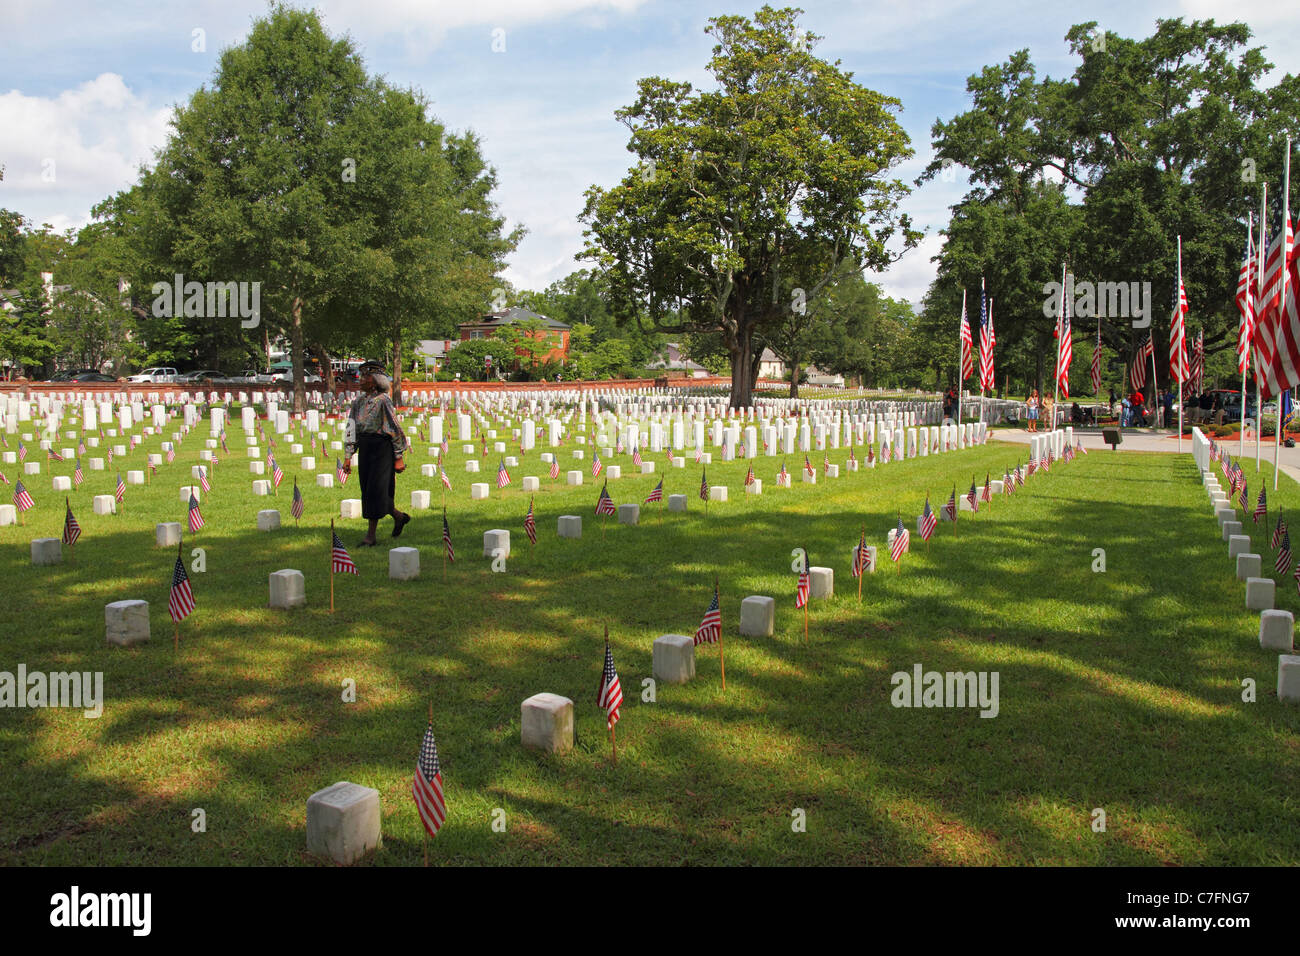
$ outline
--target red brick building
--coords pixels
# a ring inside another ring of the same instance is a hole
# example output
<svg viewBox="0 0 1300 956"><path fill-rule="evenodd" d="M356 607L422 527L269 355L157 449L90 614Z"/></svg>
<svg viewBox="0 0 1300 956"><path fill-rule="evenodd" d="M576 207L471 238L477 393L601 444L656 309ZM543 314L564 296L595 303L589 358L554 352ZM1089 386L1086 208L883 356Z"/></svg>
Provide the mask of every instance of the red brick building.
<svg viewBox="0 0 1300 956"><path fill-rule="evenodd" d="M552 347L547 353L539 358L539 362L567 362L570 326L545 316L520 307L512 307L500 312L483 313L477 321L459 324L460 341L489 338L501 329L526 320L539 320L544 327L540 330L529 335L533 338L549 342ZM517 354L523 357L526 353L517 349Z"/></svg>

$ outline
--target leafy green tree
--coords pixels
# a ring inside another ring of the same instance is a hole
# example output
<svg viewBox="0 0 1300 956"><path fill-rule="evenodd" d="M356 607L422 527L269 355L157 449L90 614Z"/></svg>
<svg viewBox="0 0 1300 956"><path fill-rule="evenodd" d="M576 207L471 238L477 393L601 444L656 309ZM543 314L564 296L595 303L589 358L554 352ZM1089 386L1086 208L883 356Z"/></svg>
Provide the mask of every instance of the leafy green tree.
<svg viewBox="0 0 1300 956"><path fill-rule="evenodd" d="M475 339L461 342L448 352L443 364L443 370L454 377L458 372L462 381L484 381L496 379L496 373L504 367L508 369L513 362L513 352L506 343L498 339ZM487 355L492 355L492 375L487 374L484 360Z"/></svg>
<svg viewBox="0 0 1300 956"><path fill-rule="evenodd" d="M819 38L798 28L799 10L764 7L751 19L739 16L712 17L705 29L717 41L708 67L717 88L697 91L689 84L652 76L639 81L637 101L615 114L632 131L628 147L640 161L614 188L590 187L582 216L588 241L582 256L595 261L608 279L618 312L665 333L715 336L726 346L732 372L731 405L748 405L761 351L755 340L786 317L798 293L815 294L842 260L850 259L860 268L878 268L891 261L890 242L911 246L918 237L896 206L908 187L886 174L912 153L906 136L895 120L898 102L855 83L851 74L809 52Z"/></svg>

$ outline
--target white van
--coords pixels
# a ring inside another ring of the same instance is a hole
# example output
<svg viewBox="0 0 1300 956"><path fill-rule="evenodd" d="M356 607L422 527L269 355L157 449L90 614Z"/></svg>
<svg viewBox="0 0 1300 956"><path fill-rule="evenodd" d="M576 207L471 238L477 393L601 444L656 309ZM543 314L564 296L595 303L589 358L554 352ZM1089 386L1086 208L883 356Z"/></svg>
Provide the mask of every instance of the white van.
<svg viewBox="0 0 1300 956"><path fill-rule="evenodd" d="M170 383L175 382L178 373L176 368L168 367L153 367L144 369L141 373L128 377L127 383Z"/></svg>

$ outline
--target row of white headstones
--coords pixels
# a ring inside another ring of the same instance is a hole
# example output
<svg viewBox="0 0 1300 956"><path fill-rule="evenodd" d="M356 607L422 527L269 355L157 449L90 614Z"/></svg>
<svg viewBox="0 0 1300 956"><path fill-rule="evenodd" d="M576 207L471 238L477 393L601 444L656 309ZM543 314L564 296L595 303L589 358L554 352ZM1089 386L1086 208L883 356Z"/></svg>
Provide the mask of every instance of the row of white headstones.
<svg viewBox="0 0 1300 956"><path fill-rule="evenodd" d="M1193 456L1217 520L1222 539L1227 542L1229 559L1234 561L1237 579L1245 583L1246 609L1260 611L1259 644L1264 651L1278 652L1277 695L1279 702L1300 703L1300 655L1293 655L1294 617L1290 611L1275 608L1276 582L1270 577L1263 576L1261 555L1251 552L1251 536L1242 533L1243 525L1237 518L1235 508L1222 488L1212 466L1209 440L1199 428L1194 426L1192 436Z"/></svg>

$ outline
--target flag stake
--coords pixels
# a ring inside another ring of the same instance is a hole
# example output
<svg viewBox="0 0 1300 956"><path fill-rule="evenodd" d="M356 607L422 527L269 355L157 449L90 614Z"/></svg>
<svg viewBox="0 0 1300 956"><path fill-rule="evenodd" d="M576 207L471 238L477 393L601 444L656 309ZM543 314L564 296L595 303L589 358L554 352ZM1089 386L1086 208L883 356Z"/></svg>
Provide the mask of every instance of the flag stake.
<svg viewBox="0 0 1300 956"><path fill-rule="evenodd" d="M722 628L719 627L718 641L719 645L722 686L724 693L726 688L725 677L725 653L723 643ZM715 596L718 592L718 579L715 573Z"/></svg>
<svg viewBox="0 0 1300 956"><path fill-rule="evenodd" d="M335 524L333 519L331 519L331 537L330 560L330 613L334 614L334 590L333 547L333 539L335 535Z"/></svg>

